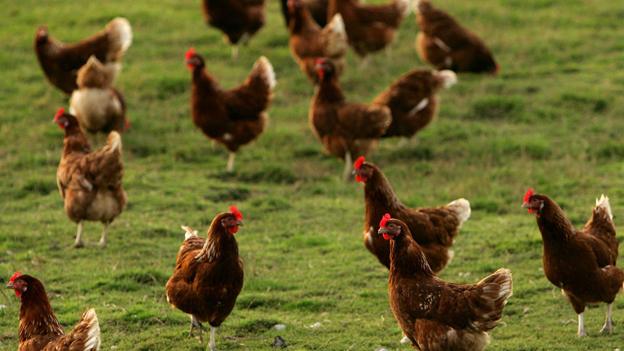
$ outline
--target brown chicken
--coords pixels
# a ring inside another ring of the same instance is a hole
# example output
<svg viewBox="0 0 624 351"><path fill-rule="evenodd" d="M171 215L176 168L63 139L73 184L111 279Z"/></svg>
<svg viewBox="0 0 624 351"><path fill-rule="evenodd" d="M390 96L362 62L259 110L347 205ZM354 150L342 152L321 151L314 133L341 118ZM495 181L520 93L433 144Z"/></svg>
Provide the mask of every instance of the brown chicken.
<svg viewBox="0 0 624 351"><path fill-rule="evenodd" d="M499 68L491 52L479 37L462 26L448 14L434 7L429 0L417 0L415 4L415 12L420 29L416 41L416 48L421 60L428 62L438 69L448 69L458 72L471 72L480 73L484 72L496 74Z"/></svg>
<svg viewBox="0 0 624 351"><path fill-rule="evenodd" d="M127 128L129 124L126 118L126 108L125 101L122 94L112 86L114 77L114 71L109 69L110 67L102 64L95 56L91 56L85 65L80 68L77 79L78 89L73 92L70 99L70 113L74 115L78 120L81 128L87 135L93 136L99 133L104 133L107 135L112 131L122 132Z"/></svg>
<svg viewBox="0 0 624 351"><path fill-rule="evenodd" d="M390 110L384 106L370 106L362 104L348 103L343 94L332 62L326 58L317 59L316 66L319 82L315 95L312 100L309 113L309 121L312 131L321 142L329 154L345 160L345 167L343 175L344 180L349 179L352 171L352 156L366 154L374 147L375 141L384 134L391 122Z"/></svg>
<svg viewBox="0 0 624 351"><path fill-rule="evenodd" d="M327 11L329 3L329 0L301 0L307 9L314 20L320 27L324 27L327 23ZM287 27L289 27L291 18L289 13L287 4L289 0L281 0L281 8L284 19Z"/></svg>
<svg viewBox="0 0 624 351"><path fill-rule="evenodd" d="M7 288L13 289L17 297L21 300L19 330L19 342L18 351L96 351L100 349L101 339L98 319L94 309L90 309L85 312L70 334L65 334L51 307L43 284L37 278L17 272L10 278Z"/></svg>
<svg viewBox="0 0 624 351"><path fill-rule="evenodd" d="M191 319L190 335L192 338L194 329L199 329L201 343L203 328L202 322L208 322L211 330L209 345L210 351L215 351L216 346L215 335L216 330L223 322L231 312L243 285L244 274L242 261L239 257L237 241L234 236L242 224L243 215L235 206L231 206L229 212L218 214L213 220L208 231L206 240L197 236L197 232L189 227L181 227L186 231L185 238L178 252L175 270L166 285L167 301L174 307L190 315Z"/></svg>
<svg viewBox="0 0 624 351"><path fill-rule="evenodd" d="M93 55L100 61L108 66L113 73L113 81L120 67L120 61L132 42L132 30L127 18L115 18L101 31L92 36L74 44L65 44L53 38L49 35L47 27L39 27L36 33L34 48L41 67L47 78L54 86L68 94L77 88L76 80L78 71L87 61Z"/></svg>
<svg viewBox="0 0 624 351"><path fill-rule="evenodd" d="M383 49L393 41L395 33L402 21L409 12L409 0L393 0L392 3L385 5L367 5L361 4L356 0L329 0L328 19L332 18L335 14L339 13L342 15L345 25L349 43L359 56L363 57L372 52L378 51Z"/></svg>
<svg viewBox="0 0 624 351"><path fill-rule="evenodd" d="M230 0L226 1L220 0L203 0L203 13L207 24L220 30L224 33L225 39L232 45L232 56L235 60L238 55L238 44L242 42L246 44L250 38L265 24L265 0Z"/></svg>
<svg viewBox="0 0 624 351"><path fill-rule="evenodd" d="M272 66L266 57L262 56L257 60L245 82L238 87L230 90L223 90L214 78L206 72L204 59L191 48L186 52L186 63L192 74L191 110L194 124L209 138L224 145L230 152L227 167L228 172L233 171L235 155L240 147L256 139L263 131L268 119L266 112L271 101L273 89L276 85L275 74Z"/></svg>
<svg viewBox="0 0 624 351"><path fill-rule="evenodd" d="M460 284L448 283L436 277L429 265L421 247L413 238L408 225L399 219L393 219L390 214L385 214L379 224L378 232L386 241L390 241L390 266L388 290L391 309L402 330L416 348L423 351L476 351L483 350L489 341L488 331L492 330L501 319L504 306L512 293L512 275L508 269L500 269L475 284Z"/></svg>
<svg viewBox="0 0 624 351"><path fill-rule="evenodd" d="M576 230L561 208L547 196L535 193L530 188L523 198L523 207L536 216L538 226L540 230L544 246L543 251L543 267L545 275L550 282L561 289L567 297L578 316L578 336L585 336L584 319L584 311L587 304L603 302L607 303L606 320L600 332L611 333L613 329L612 308L616 296L623 287L624 271L615 266L619 250L609 199L603 195L597 200L592 216L581 230Z"/></svg>
<svg viewBox="0 0 624 351"><path fill-rule="evenodd" d="M453 252L450 248L462 225L470 217L471 211L470 204L467 200L462 198L455 200L444 206L433 208L420 208L412 209L405 206L398 198L386 177L376 165L365 161L364 157L359 157L354 164L354 172L356 176L356 181L364 183L365 207L364 242L367 249L386 267L390 267L390 247L387 241L375 234L378 228L377 226L384 213L388 212L395 218L401 219L409 226L411 234L425 255L432 270L437 273L445 267L453 256Z"/></svg>
<svg viewBox="0 0 624 351"><path fill-rule="evenodd" d="M107 144L95 151L91 151L90 146L74 115L68 114L61 107L55 116L54 120L64 131L64 144L62 156L57 172L57 185L64 202L65 211L69 219L77 223L77 232L74 247L79 248L84 246L82 239L83 229L83 221L99 221L103 223L104 227L99 245L104 248L107 244L107 235L109 227L116 217L120 215L124 208L127 200L126 194L122 187L123 168L122 159L122 143L120 134L114 131L109 134Z"/></svg>
<svg viewBox="0 0 624 351"><path fill-rule="evenodd" d="M345 57L348 47L347 38L341 15L337 14L325 28L321 29L312 18L308 10L302 0L288 0L288 10L290 14L290 21L289 28L290 34L289 45L291 53L300 68L308 77L314 83L318 83L318 76L315 67L317 58L324 57L332 61L338 76L342 73L345 63Z"/></svg>
<svg viewBox="0 0 624 351"><path fill-rule="evenodd" d="M390 108L392 115L392 122L385 134L384 137L400 136L409 138L428 125L433 119L437 113L438 107L438 100L436 93L442 88L449 88L457 82L457 78L455 73L449 70L440 71L422 70L413 70L396 81L387 89L379 95L373 100L373 104L387 106Z"/></svg>

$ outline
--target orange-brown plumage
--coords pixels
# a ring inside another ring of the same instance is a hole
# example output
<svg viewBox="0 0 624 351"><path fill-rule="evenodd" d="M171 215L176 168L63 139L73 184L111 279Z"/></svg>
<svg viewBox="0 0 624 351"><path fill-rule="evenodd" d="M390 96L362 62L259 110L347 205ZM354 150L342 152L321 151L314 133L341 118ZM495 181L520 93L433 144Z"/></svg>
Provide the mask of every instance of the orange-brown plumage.
<svg viewBox="0 0 624 351"><path fill-rule="evenodd" d="M194 124L209 138L221 143L233 154L242 146L256 139L263 131L268 119L266 112L271 101L273 89L276 83L273 68L268 60L264 56L258 59L244 83L236 88L225 90L220 87L215 78L206 72L204 59L191 48L187 53L186 61L192 74L191 111ZM228 164L228 170L232 171L233 163L233 157Z"/></svg>
<svg viewBox="0 0 624 351"><path fill-rule="evenodd" d="M77 43L71 44L62 43L50 36L46 26L39 27L36 33L34 44L34 48L41 67L49 81L58 88L68 94L77 88L76 80L78 70L86 63L90 56L94 56L103 63L110 65L115 75L119 69L118 63L132 42L132 32L129 22L124 18L115 18L101 31Z"/></svg>
<svg viewBox="0 0 624 351"><path fill-rule="evenodd" d="M351 170L351 158L356 155L365 155L374 147L375 141L384 134L391 122L390 110L384 106L379 106L349 103L343 94L332 62L326 59L319 59L316 66L319 77L319 85L311 103L309 114L309 122L312 130L329 154L345 160L345 177L349 177Z"/></svg>
<svg viewBox="0 0 624 351"><path fill-rule="evenodd" d="M435 71L418 69L405 74L396 81L387 89L379 95L373 100L373 104L385 106L390 108L392 115L392 123L384 135L384 137L400 136L405 137L411 137L430 123L437 113L438 107L438 103L437 92L444 87L447 88L456 83L456 75L451 71Z"/></svg>
<svg viewBox="0 0 624 351"><path fill-rule="evenodd" d="M61 159L57 171L57 184L64 203L65 212L72 221L78 223L79 227L75 245L78 247L82 246L81 236L82 232L82 221L101 221L106 227L100 242L101 246L106 246L106 229L123 210L127 200L126 194L122 186L123 171L121 137L117 132L111 132L108 137L107 144L98 150L92 151L84 134L81 130L77 119L72 115L59 110L54 120L64 131L64 145Z"/></svg>
<svg viewBox="0 0 624 351"><path fill-rule="evenodd" d="M345 25L348 38L350 44L358 55L364 56L369 53L381 50L391 43L394 38L395 33L401 22L408 12L408 0L393 0L392 3L384 5L367 5L361 4L356 0L330 0L327 13L329 21L337 12L342 15Z"/></svg>
<svg viewBox="0 0 624 351"><path fill-rule="evenodd" d="M319 26L324 27L328 23L327 18L328 0L301 0L303 4L307 9L314 20ZM289 0L281 0L281 9L287 28L290 24L291 17L289 13L287 4Z"/></svg>
<svg viewBox="0 0 624 351"><path fill-rule="evenodd" d="M18 351L94 351L99 350L101 340L98 320L95 311L91 309L84 313L70 334L65 334L51 307L43 284L37 279L29 275L23 275L16 273L9 282L7 287L14 289L16 294L21 299L19 330L19 344Z"/></svg>
<svg viewBox="0 0 624 351"><path fill-rule="evenodd" d="M584 227L580 231L574 227L558 204L547 196L529 191L522 206L528 208L530 213L536 214L537 223L541 233L543 242L543 261L544 273L550 282L563 290L579 317L579 327L578 332L580 336L586 335L582 315L587 304L602 302L609 304L606 321L602 331L612 332L611 305L622 288L624 281L624 271L615 266L618 254L618 244L610 206L608 198L603 196L597 201L591 217Z"/></svg>
<svg viewBox="0 0 624 351"><path fill-rule="evenodd" d="M234 212L219 213L213 220L210 226L205 240L197 236L191 228L184 227L187 231L185 239L178 252L175 270L166 285L167 300L171 305L192 316L194 327L196 322L208 322L211 327L219 327L233 309L236 299L242 288L244 275L242 262L239 256L237 243L234 235L241 224L242 217L237 218Z"/></svg>
<svg viewBox="0 0 624 351"><path fill-rule="evenodd" d="M416 48L421 59L433 65L438 69L448 69L458 72L480 72L497 73L498 67L490 50L478 36L462 26L452 17L443 11L434 7L429 0L417 0L415 9L418 23L420 28L416 42Z"/></svg>
<svg viewBox="0 0 624 351"><path fill-rule="evenodd" d="M462 225L470 217L470 203L464 199L458 199L444 206L429 208L409 208L400 201L385 175L376 165L368 162L360 162L354 166L357 180L364 183L365 212L364 231L364 242L367 249L386 267L390 267L390 247L387 241L375 234L382 216L386 213L390 213L393 217L401 220L407 224L414 239L425 254L429 265L434 272L439 272L444 268L452 257L451 247Z"/></svg>
<svg viewBox="0 0 624 351"><path fill-rule="evenodd" d="M226 1L220 0L203 0L203 13L207 24L221 30L227 38L230 44L237 45L242 39L252 37L265 23L265 0L230 0Z"/></svg>
<svg viewBox="0 0 624 351"><path fill-rule="evenodd" d="M303 0L288 0L287 9L290 19L288 27L290 34L289 45L291 53L300 68L314 84L318 82L318 76L315 67L315 60L320 57L325 57L331 61L336 69L336 74L340 75L343 70L345 63L345 57L348 46L346 34L342 18L339 14L334 17L325 28L321 28L313 19L308 9L304 4Z"/></svg>
<svg viewBox="0 0 624 351"><path fill-rule="evenodd" d="M489 341L488 331L494 328L502 317L503 308L512 293L512 281L511 272L507 269L500 269L475 284L456 284L443 281L434 275L420 246L414 239L407 224L400 220L391 218L380 225L378 232L390 241L390 266L388 290L391 309L401 328L414 346L423 351L476 351L484 349Z"/></svg>

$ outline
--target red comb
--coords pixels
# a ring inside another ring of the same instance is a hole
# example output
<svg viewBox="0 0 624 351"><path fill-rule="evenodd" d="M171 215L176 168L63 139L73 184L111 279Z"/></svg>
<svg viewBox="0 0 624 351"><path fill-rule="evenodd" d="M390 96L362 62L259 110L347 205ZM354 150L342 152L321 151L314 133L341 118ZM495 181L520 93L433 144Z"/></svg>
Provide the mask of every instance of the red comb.
<svg viewBox="0 0 624 351"><path fill-rule="evenodd" d="M391 219L392 219L391 215L388 213L386 213L382 218L379 224L380 229L381 228L384 228L387 222Z"/></svg>
<svg viewBox="0 0 624 351"><path fill-rule="evenodd" d="M235 205L231 205L233 206L230 206L230 213L234 215L235 216L238 221L239 219L239 221L243 219L243 215L242 214Z"/></svg>
<svg viewBox="0 0 624 351"><path fill-rule="evenodd" d="M65 114L65 109L61 107L61 108L58 109L54 117L54 119L55 121L64 114Z"/></svg>
<svg viewBox="0 0 624 351"><path fill-rule="evenodd" d="M524 203L528 202L530 198L534 195L534 192L533 188L529 188L525 194L523 200Z"/></svg>
<svg viewBox="0 0 624 351"><path fill-rule="evenodd" d="M353 167L355 168L353 169L359 170L362 165L365 161L365 157L364 156L360 156L354 163Z"/></svg>
<svg viewBox="0 0 624 351"><path fill-rule="evenodd" d="M22 275L20 272L15 272L11 277L9 281L9 282L13 282Z"/></svg>
<svg viewBox="0 0 624 351"><path fill-rule="evenodd" d="M196 55L196 52L194 48L192 47L188 49L185 55L185 59L188 60L193 56Z"/></svg>

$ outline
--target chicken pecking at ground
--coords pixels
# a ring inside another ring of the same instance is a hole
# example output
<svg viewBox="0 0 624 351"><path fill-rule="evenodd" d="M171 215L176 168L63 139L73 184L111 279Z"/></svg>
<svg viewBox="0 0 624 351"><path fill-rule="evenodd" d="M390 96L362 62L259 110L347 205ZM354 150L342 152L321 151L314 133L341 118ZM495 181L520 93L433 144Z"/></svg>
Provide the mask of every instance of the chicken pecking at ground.
<svg viewBox="0 0 624 351"><path fill-rule="evenodd" d="M100 349L101 340L99 323L95 310L91 308L85 312L70 334L65 334L51 307L43 284L36 278L16 272L9 280L7 288L13 289L16 295L21 300L19 328L19 342L18 351L96 351Z"/></svg>
<svg viewBox="0 0 624 351"><path fill-rule="evenodd" d="M383 137L391 137L398 136L410 138L430 123L438 112L438 100L436 93L443 88L449 88L457 82L457 75L451 70L436 71L416 69L401 77L373 100L373 104L390 107L392 115L392 123Z"/></svg>
<svg viewBox="0 0 624 351"><path fill-rule="evenodd" d="M77 232L74 247L79 248L84 246L82 239L84 221L99 221L103 223L104 227L99 245L104 248L107 244L107 236L109 227L116 217L120 215L124 208L127 200L126 194L122 186L123 169L122 158L122 143L120 134L114 131L109 134L107 144L95 151L91 151L90 145L81 129L78 121L75 116L67 113L61 107L53 119L64 132L64 145L61 159L57 171L57 183L60 194L64 201L64 208L69 219L77 223Z"/></svg>
<svg viewBox="0 0 624 351"><path fill-rule="evenodd" d="M606 320L600 332L611 333L613 329L612 308L616 296L623 288L624 272L616 266L618 251L618 243L609 199L603 195L597 200L591 217L581 230L577 230L572 224L558 204L545 195L535 193L530 188L525 194L522 206L535 216L542 236L543 246L543 264L544 274L551 283L562 289L578 316L578 336L585 336L584 311L587 304L603 302L607 303Z"/></svg>
<svg viewBox="0 0 624 351"><path fill-rule="evenodd" d="M344 159L345 163L343 177L346 181L351 178L352 155L365 155L373 148L377 140L385 133L391 122L390 110L386 107L351 103L347 102L342 92L333 63L325 58L317 59L316 67L319 80L315 95L312 100L309 113L309 122L313 132L321 142L328 153L339 158Z"/></svg>
<svg viewBox="0 0 624 351"><path fill-rule="evenodd" d="M78 86L76 82L78 71L87 61L91 56L95 56L98 60L106 65L113 73L113 80L120 68L120 61L132 42L132 29L127 19L123 18L115 18L101 31L92 36L74 44L63 43L50 36L47 27L43 26L37 29L34 46L40 65L49 81L55 86L67 94L71 94Z"/></svg>
<svg viewBox="0 0 624 351"><path fill-rule="evenodd" d="M367 249L386 267L390 267L390 244L375 234L378 228L378 223L387 211L394 217L407 223L411 234L425 255L432 270L437 273L445 267L454 255L450 248L462 225L470 216L471 211L470 204L466 199L461 198L453 201L447 205L434 208L408 208L401 202L384 174L376 165L365 161L365 157L359 157L354 164L355 180L364 184L365 212L364 233L364 242Z"/></svg>
<svg viewBox="0 0 624 351"><path fill-rule="evenodd" d="M232 47L232 59L238 58L238 47L239 43L245 43L265 24L265 0L230 0L226 1L220 0L203 0L203 13L207 24L222 31L225 37Z"/></svg>
<svg viewBox="0 0 624 351"><path fill-rule="evenodd" d="M198 236L196 231L189 227L181 227L186 231L185 238L178 252L174 271L166 285L166 291L167 301L174 307L190 315L191 319L190 337L195 329L199 329L201 343L203 329L202 322L208 322L211 330L209 345L210 351L215 351L216 345L215 332L231 312L234 307L236 299L242 288L244 275L243 264L239 257L237 241L234 236L242 224L243 214L233 205L229 212L221 213L215 216L208 230L207 239L203 239Z"/></svg>
<svg viewBox="0 0 624 351"><path fill-rule="evenodd" d="M384 5L370 5L362 4L357 0L330 0L327 13L329 21L337 13L342 15L346 29L349 43L360 57L364 57L368 54L386 48L393 40L396 32L400 24L409 12L409 0L393 0L392 3Z"/></svg>
<svg viewBox="0 0 624 351"><path fill-rule="evenodd" d="M73 92L70 99L70 113L74 115L78 120L81 128L88 136L94 137L101 133L108 135L111 131L124 132L129 124L126 118L126 108L125 101L122 94L118 90L113 87L114 71L108 66L102 64L95 56L91 56L85 65L80 68L77 79L78 89Z"/></svg>
<svg viewBox="0 0 624 351"><path fill-rule="evenodd" d="M446 282L435 276L420 245L414 240L408 225L401 220L392 218L390 214L385 214L380 221L378 233L386 240L390 242L390 265L388 291L391 309L403 332L409 339L414 347L423 351L482 351L489 342L488 331L492 330L501 319L504 306L512 293L512 275L508 269L500 269L475 284L456 284Z"/></svg>
<svg viewBox="0 0 624 351"><path fill-rule="evenodd" d="M257 60L244 83L235 89L223 90L216 81L205 69L204 59L191 48L186 52L186 63L192 75L191 109L193 121L198 128L209 138L224 145L230 152L226 170L232 173L236 153L240 147L254 140L263 132L268 120L266 112L271 102L273 90L276 84L275 74L271 63L263 56Z"/></svg>
<svg viewBox="0 0 624 351"><path fill-rule="evenodd" d="M443 11L434 7L429 0L416 0L414 9L420 29L416 41L416 48L421 60L428 62L438 69L448 69L458 72L471 72L480 73L484 72L496 74L499 68L491 52L478 36L462 26L452 17Z"/></svg>
<svg viewBox="0 0 624 351"><path fill-rule="evenodd" d="M321 27L325 27L328 22L327 19L327 12L329 0L301 0L303 4L306 8L315 22ZM282 14L284 18L286 26L289 27L291 18L288 8L288 4L289 0L281 0L281 8Z"/></svg>
<svg viewBox="0 0 624 351"><path fill-rule="evenodd" d="M345 65L345 57L348 47L347 38L342 18L340 14L336 14L326 27L322 28L313 20L309 11L302 0L288 0L287 9L290 17L289 28L290 35L289 44L290 50L293 57L301 69L314 84L318 83L318 76L315 67L317 58L324 57L331 60L336 70L337 75L341 74Z"/></svg>

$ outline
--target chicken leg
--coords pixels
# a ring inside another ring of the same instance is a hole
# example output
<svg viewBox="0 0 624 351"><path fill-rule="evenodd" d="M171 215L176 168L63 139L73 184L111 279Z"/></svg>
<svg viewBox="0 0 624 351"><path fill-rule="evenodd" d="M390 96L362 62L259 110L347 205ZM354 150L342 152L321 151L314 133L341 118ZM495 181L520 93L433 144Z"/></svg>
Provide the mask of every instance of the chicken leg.
<svg viewBox="0 0 624 351"><path fill-rule="evenodd" d="M577 335L580 337L582 337L586 336L586 334L584 326L584 315L585 314L581 313L579 314L578 315L578 331Z"/></svg>
<svg viewBox="0 0 624 351"><path fill-rule="evenodd" d="M74 245L74 248L80 248L84 247L84 244L82 240L83 228L83 223L84 222L80 221L77 226L77 231Z"/></svg>
<svg viewBox="0 0 624 351"><path fill-rule="evenodd" d="M236 61L238 60L239 52L239 47L236 43L235 45L232 45L231 59L234 61Z"/></svg>
<svg viewBox="0 0 624 351"><path fill-rule="evenodd" d="M226 171L229 173L233 172L234 167L234 163L236 154L234 152L230 152L228 158L227 166L226 167Z"/></svg>
<svg viewBox="0 0 624 351"><path fill-rule="evenodd" d="M110 225L110 221L109 223L104 223L104 226L100 241L99 240L99 245L101 248L105 248L107 245L107 238L108 230Z"/></svg>
<svg viewBox="0 0 624 351"><path fill-rule="evenodd" d="M216 330L219 328L211 326L210 327L210 333L209 350L212 351L216 351L216 336L215 338Z"/></svg>
<svg viewBox="0 0 624 351"><path fill-rule="evenodd" d="M343 173L343 178L345 182L351 181L352 177L352 157L350 152L346 150L345 155L345 167Z"/></svg>
<svg viewBox="0 0 624 351"><path fill-rule="evenodd" d="M606 333L611 334L613 330L612 311L612 303L611 303L607 305L607 310L605 323L601 329L600 332L602 333Z"/></svg>
<svg viewBox="0 0 624 351"><path fill-rule="evenodd" d="M192 315L191 316L191 325L189 333L190 338L191 337L195 336L193 334L194 329L196 329L199 331L199 335L200 343L203 344L203 331L205 331L205 327Z"/></svg>

